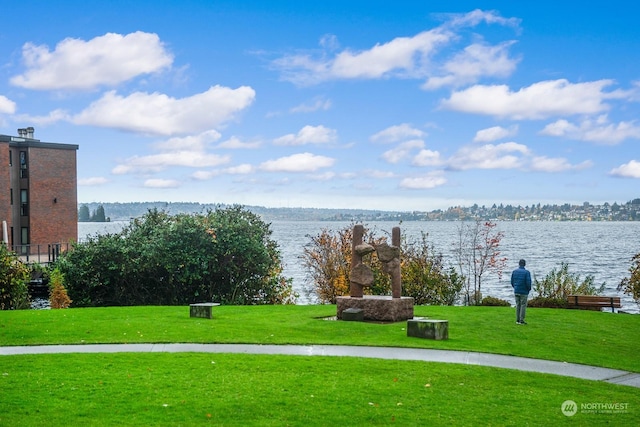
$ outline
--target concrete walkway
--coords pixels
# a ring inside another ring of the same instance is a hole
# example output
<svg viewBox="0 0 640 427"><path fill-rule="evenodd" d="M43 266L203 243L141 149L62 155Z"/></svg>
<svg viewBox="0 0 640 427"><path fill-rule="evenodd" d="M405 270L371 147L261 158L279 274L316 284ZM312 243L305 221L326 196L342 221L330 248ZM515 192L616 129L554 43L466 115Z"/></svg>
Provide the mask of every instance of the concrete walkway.
<svg viewBox="0 0 640 427"><path fill-rule="evenodd" d="M268 355L335 356L341 356L449 363L493 367L551 374L636 387L640 388L640 374L627 371L577 364L475 352L408 348L351 346L313 345L257 345L235 344L104 344L88 345L60 345L0 347L0 356L34 354L77 353L163 352L231 353Z"/></svg>

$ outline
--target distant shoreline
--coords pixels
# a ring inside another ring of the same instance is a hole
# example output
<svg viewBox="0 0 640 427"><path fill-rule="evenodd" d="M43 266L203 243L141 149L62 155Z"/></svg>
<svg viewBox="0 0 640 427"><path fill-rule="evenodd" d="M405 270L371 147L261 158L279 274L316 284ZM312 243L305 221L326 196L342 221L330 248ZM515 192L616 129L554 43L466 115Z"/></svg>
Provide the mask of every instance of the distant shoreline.
<svg viewBox="0 0 640 427"><path fill-rule="evenodd" d="M517 221L640 221L640 199L635 199L624 204L614 204L593 205L587 202L580 205L550 205L532 204L531 206L493 205L489 207L474 205L467 207L451 207L445 210L421 211L390 211L359 209L310 208L285 207L273 208L258 206L243 206L248 210L260 216L267 221L281 220L304 221L352 221L356 222L373 221L451 221L468 220ZM203 204L196 202L144 202L110 203L92 202L90 203L79 203L78 206L86 206L92 211L102 206L108 219L112 221L125 221L142 216L150 210L162 210L171 214L190 213L202 213L232 205L218 204Z"/></svg>

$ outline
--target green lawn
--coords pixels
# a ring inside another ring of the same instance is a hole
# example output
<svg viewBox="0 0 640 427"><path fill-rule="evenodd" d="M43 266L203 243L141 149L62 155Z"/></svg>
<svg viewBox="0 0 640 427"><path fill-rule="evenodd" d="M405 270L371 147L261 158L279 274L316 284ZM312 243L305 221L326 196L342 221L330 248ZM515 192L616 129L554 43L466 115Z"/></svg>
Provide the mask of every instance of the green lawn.
<svg viewBox="0 0 640 427"><path fill-rule="evenodd" d="M486 352L579 363L640 372L640 341L637 336L640 329L640 316L575 310L541 309L528 309L527 326L516 325L514 309L503 307L415 307L415 315L449 320L449 341L433 341L406 337L406 322L383 324L320 320L324 317L336 316L336 308L332 305L311 306L222 306L214 308L214 320L189 318L189 307L124 307L0 312L0 345L80 344L85 343L184 343L339 344L432 348Z"/></svg>
<svg viewBox="0 0 640 427"><path fill-rule="evenodd" d="M218 426L255 425L323 426L328 425L559 425L640 425L640 389L592 381L476 366L339 357L319 357L212 354L125 353L0 356L0 426L66 425L70 422L86 425L214 425ZM335 314L335 306L222 306L214 308L214 320L189 318L188 307L142 307L0 312L0 345L167 342L367 345L471 350L582 363L640 372L640 342L637 338L640 316L567 310L529 309L527 326L515 325L514 309L485 307L415 307L416 315L449 320L449 341L433 341L406 337L406 322L383 324L321 320ZM623 413L591 413L581 409L574 417L565 417L559 408L566 399L582 404L625 404Z"/></svg>

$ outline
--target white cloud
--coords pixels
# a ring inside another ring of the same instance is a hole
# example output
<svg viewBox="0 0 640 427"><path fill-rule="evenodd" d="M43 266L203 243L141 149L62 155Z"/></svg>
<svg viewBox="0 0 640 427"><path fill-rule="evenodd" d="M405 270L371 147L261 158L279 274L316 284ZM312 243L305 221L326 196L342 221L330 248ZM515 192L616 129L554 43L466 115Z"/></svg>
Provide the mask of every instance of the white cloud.
<svg viewBox="0 0 640 427"><path fill-rule="evenodd" d="M423 131L414 128L410 125L404 122L403 124L391 126L371 136L370 139L372 142L389 143L396 142L410 138L421 138L426 137L427 134Z"/></svg>
<svg viewBox="0 0 640 427"><path fill-rule="evenodd" d="M301 85L307 85L333 79L377 79L393 75L414 76L418 77L424 75L423 67L427 56L433 52L438 44L446 43L451 36L436 30L421 32L413 37L399 37L383 44L378 44L367 50L358 51L344 50L331 59L327 59L324 54L320 59L315 59L306 54L302 54L287 56L274 61L273 65L283 72L283 79Z"/></svg>
<svg viewBox="0 0 640 427"><path fill-rule="evenodd" d="M512 46L514 42L505 42L495 46L490 46L476 43L467 47L442 66L442 75L428 78L426 82L422 87L428 90L437 89L444 86L460 86L475 83L482 77L506 77L513 73L519 60L508 57L508 49Z"/></svg>
<svg viewBox="0 0 640 427"><path fill-rule="evenodd" d="M215 167L227 163L231 160L230 156L223 156L215 154L209 154L197 151L176 151L143 156L134 156L129 158L122 164L115 167L111 173L119 174L153 172L157 172L167 168L176 166L200 168L203 167Z"/></svg>
<svg viewBox="0 0 640 427"><path fill-rule="evenodd" d="M171 167L179 167L200 168L215 167L231 162L231 156L214 154L207 151L211 143L216 141L221 137L220 133L214 130L209 130L198 134L181 137L175 137L153 144L153 148L160 152L156 154L129 157L112 169L112 173L117 175L133 173L137 174L158 172ZM199 179L196 171L194 178Z"/></svg>
<svg viewBox="0 0 640 427"><path fill-rule="evenodd" d="M273 141L275 145L282 145L293 146L311 144L323 144L335 142L337 138L337 134L336 130L325 127L321 125L317 126L306 125L296 134L288 134L278 138Z"/></svg>
<svg viewBox="0 0 640 427"><path fill-rule="evenodd" d="M518 126L516 125L508 129L498 126L493 127L481 130L477 132L473 140L475 142L492 142L496 140L514 136L518 133Z"/></svg>
<svg viewBox="0 0 640 427"><path fill-rule="evenodd" d="M212 178L220 175L222 173L218 170L214 170L212 171L197 171L192 174L191 177L196 180L203 181L208 180Z"/></svg>
<svg viewBox="0 0 640 427"><path fill-rule="evenodd" d="M126 97L121 96L112 91L105 93L102 98L94 102L86 109L71 119L76 124L98 126L146 134L163 135L175 135L197 133L214 128L233 118L236 114L250 105L255 100L255 92L251 87L243 86L235 89L219 86L214 86L205 92L181 99L172 98L164 94L136 92Z"/></svg>
<svg viewBox="0 0 640 427"><path fill-rule="evenodd" d="M337 175L336 173L331 171L326 171L328 172L323 172L325 173L311 175L311 179L318 181L328 181L334 179Z"/></svg>
<svg viewBox="0 0 640 427"><path fill-rule="evenodd" d="M627 163L619 166L615 168L610 171L610 175L619 177L628 178L635 178L640 179L640 161L632 160Z"/></svg>
<svg viewBox="0 0 640 427"><path fill-rule="evenodd" d="M67 111L61 109L57 109L52 111L48 114L44 116L33 116L25 114L26 115L18 115L13 119L19 121L29 123L36 125L49 125L61 121L68 121L70 117Z"/></svg>
<svg viewBox="0 0 640 427"><path fill-rule="evenodd" d="M418 149L422 149L424 146L424 142L421 140L411 140L402 143L392 149L387 151L382 154L382 158L386 161L393 164L397 163L405 158L410 155L411 151Z"/></svg>
<svg viewBox="0 0 640 427"><path fill-rule="evenodd" d="M446 184L447 180L440 171L436 171L423 176L417 177L409 177L405 178L400 182L399 187L407 189L432 189Z"/></svg>
<svg viewBox="0 0 640 427"><path fill-rule="evenodd" d="M396 176L392 171L373 170L370 169L363 172L366 176L377 179L384 179L393 178Z"/></svg>
<svg viewBox="0 0 640 427"><path fill-rule="evenodd" d="M450 36L437 31L432 30L422 32L412 37L398 37L384 44L377 44L370 49L358 52L346 50L338 54L331 65L331 74L336 77L349 79L356 78L377 79L393 73L417 77L424 75L423 64L427 56L433 52L438 44L448 41Z"/></svg>
<svg viewBox="0 0 640 427"><path fill-rule="evenodd" d="M553 123L548 124L540 133L544 135L560 137L569 134L573 134L578 132L579 127L565 119L560 119Z"/></svg>
<svg viewBox="0 0 640 427"><path fill-rule="evenodd" d="M16 110L16 104L8 98L2 95L0 95L0 114L14 114Z"/></svg>
<svg viewBox="0 0 640 427"><path fill-rule="evenodd" d="M255 169L252 165L248 164L240 164L240 165L227 168L223 169L223 172L227 174L248 174L253 173Z"/></svg>
<svg viewBox="0 0 640 427"><path fill-rule="evenodd" d="M335 163L335 159L329 157L310 154L312 153L302 153L263 162L260 166L260 169L269 172L313 172L323 168L330 167Z"/></svg>
<svg viewBox="0 0 640 427"><path fill-rule="evenodd" d="M313 112L321 110L325 110L325 111L330 109L332 105L331 101L321 97L315 99L309 103L304 103L290 109L290 113L306 113Z"/></svg>
<svg viewBox="0 0 640 427"><path fill-rule="evenodd" d="M252 149L259 148L263 143L260 141L245 142L234 136L223 142L217 145L217 148L230 149Z"/></svg>
<svg viewBox="0 0 640 427"><path fill-rule="evenodd" d="M439 152L426 149L422 149L413 159L412 164L416 166L422 166L420 167L431 166L438 166L443 164L443 160Z"/></svg>
<svg viewBox="0 0 640 427"><path fill-rule="evenodd" d="M88 177L90 178L86 178L78 179L78 185L83 186L97 186L105 184L109 182L109 180L103 177Z"/></svg>
<svg viewBox="0 0 640 427"><path fill-rule="evenodd" d="M636 126L635 122L620 122L616 124L609 122L606 115L602 115L594 120L586 119L577 124L568 121L563 119L547 125L540 133L544 135L562 137L605 145L616 145L627 139L640 139L640 127Z"/></svg>
<svg viewBox="0 0 640 427"><path fill-rule="evenodd" d="M179 181L170 179L161 179L155 178L153 179L149 179L145 180L143 186L147 188L176 188L181 186L181 183Z"/></svg>
<svg viewBox="0 0 640 427"><path fill-rule="evenodd" d="M511 142L495 145L489 144L481 146L467 146L463 147L450 158L447 165L452 169L457 170L480 169L510 169L523 167L523 155L529 154L529 149L524 145Z"/></svg>
<svg viewBox="0 0 640 427"><path fill-rule="evenodd" d="M23 74L12 77L10 81L13 85L38 90L58 90L63 89L82 90L91 89L102 85L113 86L143 74L155 73L171 66L174 57L165 49L157 34L138 32L125 35L110 33L86 41L78 39L68 38L58 43L53 51L49 50L48 46L26 43L22 50L23 59L27 69Z"/></svg>
<svg viewBox="0 0 640 427"><path fill-rule="evenodd" d="M459 37L453 32L461 27L478 25L482 22L501 25L517 26L517 21L502 18L495 13L477 10L468 14L447 16L448 22L439 27L408 37L398 37L384 43L379 43L368 49L359 50L345 49L334 54L337 47L335 35L321 40L322 50L316 54L306 53L285 56L274 61L272 65L281 71L283 79L299 85L317 84L323 81L337 79L378 79L391 77L412 78L427 78L432 68L431 59L441 49ZM504 44L493 48L472 47L456 61L450 63L451 72L456 72L468 78L471 72L467 69L462 74L463 68L460 64L474 64L478 69L475 78L488 71L491 75L502 74L512 66L504 54ZM495 64L489 63L492 57Z"/></svg>
<svg viewBox="0 0 640 427"><path fill-rule="evenodd" d="M506 85L497 85L489 86L477 85L461 91L454 92L449 99L441 101L441 108L469 113L508 118L517 120L528 119L535 120L559 115L592 114L600 113L611 108L604 101L608 99L623 98L628 95L621 91L607 92L602 91L614 82L610 80L601 80L590 82L573 84L564 79L539 82L513 93Z"/></svg>
<svg viewBox="0 0 640 427"><path fill-rule="evenodd" d="M522 20L518 18L505 18L492 11L484 11L480 9L476 9L470 12L462 14L441 14L441 16L445 17L447 21L444 25L451 27L471 27L476 26L482 23L493 24L497 24L510 27L518 28Z"/></svg>
<svg viewBox="0 0 640 427"><path fill-rule="evenodd" d="M203 151L211 142L215 142L222 137L220 133L214 130L209 130L199 134L180 137L174 137L164 141L154 144L155 148L164 151L173 151L188 150Z"/></svg>
<svg viewBox="0 0 640 427"><path fill-rule="evenodd" d="M531 159L530 169L534 171L547 172L551 172L551 173L585 169L592 166L592 162L586 161L576 165L571 164L566 158L549 158L545 156L538 156Z"/></svg>
<svg viewBox="0 0 640 427"><path fill-rule="evenodd" d="M249 164L242 164L226 168L206 171L196 171L190 176L194 179L202 181L226 174L231 175L245 175L253 173L256 168Z"/></svg>

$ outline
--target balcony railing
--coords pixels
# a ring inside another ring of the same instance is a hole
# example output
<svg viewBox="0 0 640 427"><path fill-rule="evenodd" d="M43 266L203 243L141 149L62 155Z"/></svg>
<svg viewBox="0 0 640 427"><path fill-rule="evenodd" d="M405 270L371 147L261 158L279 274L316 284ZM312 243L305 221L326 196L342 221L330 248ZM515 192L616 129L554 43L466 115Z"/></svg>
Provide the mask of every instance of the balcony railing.
<svg viewBox="0 0 640 427"><path fill-rule="evenodd" d="M33 263L41 264L52 263L63 253L70 249L70 243L55 243L51 244L37 244L15 245L9 249L16 253L21 261L28 264L35 264Z"/></svg>

